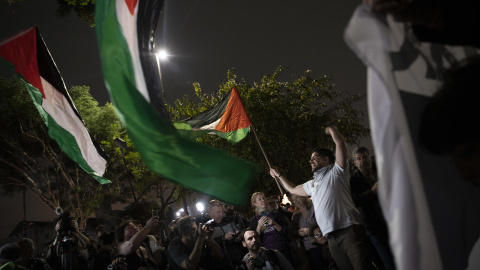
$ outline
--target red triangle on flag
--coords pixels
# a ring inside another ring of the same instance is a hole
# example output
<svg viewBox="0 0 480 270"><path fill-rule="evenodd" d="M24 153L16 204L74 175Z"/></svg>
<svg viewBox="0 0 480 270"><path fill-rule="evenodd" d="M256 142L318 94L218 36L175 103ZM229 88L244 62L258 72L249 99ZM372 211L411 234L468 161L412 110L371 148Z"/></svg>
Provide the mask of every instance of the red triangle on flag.
<svg viewBox="0 0 480 270"><path fill-rule="evenodd" d="M126 4L132 16L134 14L134 10L138 2L138 0L125 0L125 4Z"/></svg>

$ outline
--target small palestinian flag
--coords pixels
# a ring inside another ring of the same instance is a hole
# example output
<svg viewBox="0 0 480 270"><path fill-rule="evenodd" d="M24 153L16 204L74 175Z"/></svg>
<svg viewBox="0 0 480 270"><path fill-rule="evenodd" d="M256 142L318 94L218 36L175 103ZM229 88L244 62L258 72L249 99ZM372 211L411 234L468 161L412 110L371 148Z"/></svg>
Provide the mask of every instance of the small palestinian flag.
<svg viewBox="0 0 480 270"><path fill-rule="evenodd" d="M179 131L181 133L194 138L197 138L206 134L215 134L233 143L239 142L241 140L246 136L250 128L251 123L236 87L234 87L220 102L210 109L188 119L179 122L175 122L174 125Z"/></svg>
<svg viewBox="0 0 480 270"><path fill-rule="evenodd" d="M35 105L47 127L49 136L55 140L63 151L78 164L84 170L95 178L100 184L110 183L110 181L102 177L105 171L108 157L104 151L92 139L79 113L73 103L67 91L63 80L45 44L36 27L32 27L28 30L22 32L0 44L0 59L12 67L21 78L25 85Z"/></svg>

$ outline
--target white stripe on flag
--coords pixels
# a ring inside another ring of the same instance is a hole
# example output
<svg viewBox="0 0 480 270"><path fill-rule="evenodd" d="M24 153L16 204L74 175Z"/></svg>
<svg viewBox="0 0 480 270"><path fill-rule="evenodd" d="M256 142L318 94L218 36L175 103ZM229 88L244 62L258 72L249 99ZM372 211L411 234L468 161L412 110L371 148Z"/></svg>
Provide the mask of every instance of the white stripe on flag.
<svg viewBox="0 0 480 270"><path fill-rule="evenodd" d="M98 175L103 176L106 168L106 161L103 157L99 155L97 150L93 144L90 136L84 124L77 116L63 94L58 91L49 83L45 79L41 77L41 80L44 92L46 98L42 99L42 106L47 113L54 119L56 123L71 134L75 139L84 159L88 164Z"/></svg>
<svg viewBox="0 0 480 270"><path fill-rule="evenodd" d="M116 0L116 15L117 21L121 27L123 35L127 43L133 65L135 77L135 84L137 89L146 100L150 102L149 96L142 67L141 65L138 46L137 30L136 28L137 24L136 21L138 13L138 2L134 10L134 15L132 16L127 5L126 6L125 0Z"/></svg>

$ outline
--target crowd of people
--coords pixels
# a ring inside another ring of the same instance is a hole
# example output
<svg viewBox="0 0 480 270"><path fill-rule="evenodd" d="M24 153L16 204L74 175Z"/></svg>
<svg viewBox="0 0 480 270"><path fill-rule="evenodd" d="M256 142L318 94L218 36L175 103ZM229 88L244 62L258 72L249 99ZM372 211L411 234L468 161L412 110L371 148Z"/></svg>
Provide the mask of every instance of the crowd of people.
<svg viewBox="0 0 480 270"><path fill-rule="evenodd" d="M280 173L281 169L271 169L270 174L286 188L290 203L282 205L281 196L267 197L263 192L254 192L251 197L251 205L256 213L248 219L228 205L218 200L210 200L207 214L195 217L187 215L171 221L166 231L158 230L161 217L154 215L144 224L126 216L115 230L110 232L99 226L94 237L89 237L80 231L77 224L73 219L59 220L55 227L57 235L44 259L33 256L33 240L23 239L16 243L7 244L0 249L0 269L128 269L246 269L395 269L388 243L388 230L379 207L377 195L378 182L369 151L364 147L355 148L352 155L354 167L349 166L344 138L335 126L326 127L326 133L330 134L336 146L335 152L325 148L314 149L309 161L315 178L301 185L295 186Z"/></svg>

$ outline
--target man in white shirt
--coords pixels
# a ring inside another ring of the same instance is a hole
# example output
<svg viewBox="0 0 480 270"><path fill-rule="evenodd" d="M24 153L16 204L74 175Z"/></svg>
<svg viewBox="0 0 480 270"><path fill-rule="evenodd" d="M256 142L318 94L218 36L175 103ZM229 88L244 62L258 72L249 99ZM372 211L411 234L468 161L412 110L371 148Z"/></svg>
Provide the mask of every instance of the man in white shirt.
<svg viewBox="0 0 480 270"><path fill-rule="evenodd" d="M331 150L322 148L313 150L310 161L314 178L302 185L297 186L290 182L275 169L270 170L271 176L280 180L284 187L292 194L300 196L311 196L315 211L317 222L323 234L327 236L331 252L334 259L340 269L375 269L371 261L370 248L363 226L359 224L359 213L354 204L350 194L347 147L343 136L334 125L326 128L325 132L331 136L336 146L335 153L335 157Z"/></svg>

